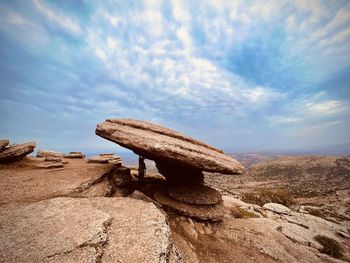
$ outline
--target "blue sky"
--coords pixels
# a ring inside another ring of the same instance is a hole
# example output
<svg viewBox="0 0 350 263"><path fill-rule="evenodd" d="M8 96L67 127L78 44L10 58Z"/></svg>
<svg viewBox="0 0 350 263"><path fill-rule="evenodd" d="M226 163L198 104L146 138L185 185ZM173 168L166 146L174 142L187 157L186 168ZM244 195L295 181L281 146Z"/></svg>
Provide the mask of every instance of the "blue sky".
<svg viewBox="0 0 350 263"><path fill-rule="evenodd" d="M96 124L108 118L131 118L147 120L178 130L228 151L262 150L303 148L350 143L350 2L338 0L316 1L306 0L242 1L76 1L47 1L41 0L23 1L1 0L0 8L0 136L15 142L36 140L40 148L63 150L97 150L115 149L114 144L96 136L94 132Z"/></svg>

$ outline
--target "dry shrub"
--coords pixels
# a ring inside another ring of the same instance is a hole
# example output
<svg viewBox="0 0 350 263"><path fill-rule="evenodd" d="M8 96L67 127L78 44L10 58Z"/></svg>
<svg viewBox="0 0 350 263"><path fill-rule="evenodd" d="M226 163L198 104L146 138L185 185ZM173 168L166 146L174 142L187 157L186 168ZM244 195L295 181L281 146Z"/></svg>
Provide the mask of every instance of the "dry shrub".
<svg viewBox="0 0 350 263"><path fill-rule="evenodd" d="M241 207L235 207L231 209L231 216L235 217L236 218L257 218L258 216L253 213L240 208Z"/></svg>
<svg viewBox="0 0 350 263"><path fill-rule="evenodd" d="M313 238L323 246L323 248L319 250L321 251L319 252L327 254L335 258L341 258L342 256L342 250L340 244L335 240L326 236L318 235Z"/></svg>
<svg viewBox="0 0 350 263"><path fill-rule="evenodd" d="M292 195L290 192L282 189L275 190L269 189L260 189L253 193L252 192L246 193L243 194L242 199L244 202L256 204L260 206L262 206L266 203L277 203L289 207L295 203Z"/></svg>

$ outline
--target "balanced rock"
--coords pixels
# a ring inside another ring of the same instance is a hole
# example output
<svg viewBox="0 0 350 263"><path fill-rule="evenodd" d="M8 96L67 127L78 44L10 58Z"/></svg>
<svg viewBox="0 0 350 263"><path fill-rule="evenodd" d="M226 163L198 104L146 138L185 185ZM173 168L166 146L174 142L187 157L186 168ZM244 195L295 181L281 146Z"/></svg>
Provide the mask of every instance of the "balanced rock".
<svg viewBox="0 0 350 263"><path fill-rule="evenodd" d="M180 166L189 167L202 171L215 172L229 174L239 174L244 172L244 167L235 159L225 154L220 150L199 141L167 128L147 122L143 121L128 119L109 119L96 126L96 134L104 138L119 144L134 151L136 154L144 156L145 158L160 162L172 163Z"/></svg>
<svg viewBox="0 0 350 263"><path fill-rule="evenodd" d="M4 150L9 144L9 140L0 140L0 152Z"/></svg>
<svg viewBox="0 0 350 263"><path fill-rule="evenodd" d="M214 221L221 220L224 214L224 209L221 194L212 188L203 185L204 179L203 171L231 174L238 174L244 172L244 167L235 159L225 154L220 150L199 141L167 128L147 122L128 119L111 119L97 125L96 134L132 150L137 154L144 157L155 161L158 170L166 179L164 187L155 192L153 196L155 200L162 204L165 208L175 211L180 214L200 220L209 220Z"/></svg>
<svg viewBox="0 0 350 263"><path fill-rule="evenodd" d="M17 161L22 159L27 155L34 151L35 146L36 148L36 143L34 142L28 142L26 143L13 145L9 146L4 150L0 153L0 163L4 163Z"/></svg>
<svg viewBox="0 0 350 263"><path fill-rule="evenodd" d="M66 158L74 158L81 159L85 158L85 156L82 152L78 152L74 151L75 152L69 152L69 154L64 156Z"/></svg>
<svg viewBox="0 0 350 263"><path fill-rule="evenodd" d="M39 150L37 153L36 157L64 157L64 153L60 152L53 151L49 150Z"/></svg>

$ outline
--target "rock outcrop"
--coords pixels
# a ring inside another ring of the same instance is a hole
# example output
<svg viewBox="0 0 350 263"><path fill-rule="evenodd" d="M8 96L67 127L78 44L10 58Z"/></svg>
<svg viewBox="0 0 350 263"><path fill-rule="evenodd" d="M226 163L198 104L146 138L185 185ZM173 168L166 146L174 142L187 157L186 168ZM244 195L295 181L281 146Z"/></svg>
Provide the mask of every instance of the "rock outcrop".
<svg viewBox="0 0 350 263"><path fill-rule="evenodd" d="M211 220L215 221L221 219L223 215L223 210L220 193L210 188L203 185L204 171L232 174L238 174L244 172L244 167L235 159L225 154L220 150L199 141L167 128L147 122L128 119L111 119L97 125L96 134L132 150L137 154L144 157L155 161L158 170L166 179L166 185L154 193L154 198L166 208L176 211L181 214L201 220Z"/></svg>
<svg viewBox="0 0 350 263"><path fill-rule="evenodd" d="M27 142L27 143L11 145L12 146L7 146L4 150L0 152L0 163L3 163L14 162L22 159L29 154L34 151L35 146L36 148L36 143L34 142Z"/></svg>
<svg viewBox="0 0 350 263"><path fill-rule="evenodd" d="M171 233L165 217L153 204L129 198L55 198L24 206L3 208L0 214L0 262L7 262L142 262L167 263L172 249Z"/></svg>
<svg viewBox="0 0 350 263"><path fill-rule="evenodd" d="M104 138L119 144L124 147L132 150L137 154L158 162L174 164L177 166L189 167L196 170L232 174L242 173L245 169L237 160L225 154L220 150L201 142L164 127L143 121L127 119L109 119L98 125L96 129L96 134Z"/></svg>
<svg viewBox="0 0 350 263"><path fill-rule="evenodd" d="M4 150L9 144L9 140L0 140L0 152Z"/></svg>
<svg viewBox="0 0 350 263"><path fill-rule="evenodd" d="M39 150L37 153L36 157L51 157L62 158L64 157L64 153L62 152L58 152L50 150Z"/></svg>
<svg viewBox="0 0 350 263"><path fill-rule="evenodd" d="M83 152L79 152L73 151L75 152L68 152L70 153L66 155L63 157L68 158L79 159L83 159L85 158L85 154L81 153Z"/></svg>
<svg viewBox="0 0 350 263"><path fill-rule="evenodd" d="M121 165L122 163L122 162L121 158L117 155L113 153L109 154L102 154L95 156L90 157L88 160L89 163L111 163L117 165Z"/></svg>

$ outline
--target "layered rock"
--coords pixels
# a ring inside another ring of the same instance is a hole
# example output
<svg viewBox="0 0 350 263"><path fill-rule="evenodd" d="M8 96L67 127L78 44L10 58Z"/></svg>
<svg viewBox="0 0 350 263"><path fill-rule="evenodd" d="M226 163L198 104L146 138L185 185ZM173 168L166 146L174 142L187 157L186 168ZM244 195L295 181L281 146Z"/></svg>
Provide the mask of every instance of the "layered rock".
<svg viewBox="0 0 350 263"><path fill-rule="evenodd" d="M0 152L4 150L9 144L9 140L0 140Z"/></svg>
<svg viewBox="0 0 350 263"><path fill-rule="evenodd" d="M117 155L113 153L109 154L102 154L95 156L90 157L88 160L89 163L111 163L117 165L121 165L122 163L122 162L121 158Z"/></svg>
<svg viewBox="0 0 350 263"><path fill-rule="evenodd" d="M199 141L167 128L147 122L128 119L115 119L111 120L107 120L96 127L96 134L132 150L136 153L148 159L154 160L159 171L166 179L166 184L164 188L155 192L154 198L165 207L181 214L201 220L218 220L222 218L223 214L223 207L220 193L210 188L203 185L204 171L232 174L242 173L245 169L237 160L225 154L220 150Z"/></svg>
<svg viewBox="0 0 350 263"><path fill-rule="evenodd" d="M82 159L86 157L85 156L82 152L78 152L74 151L75 152L68 152L70 153L64 156L66 158L78 159Z"/></svg>
<svg viewBox="0 0 350 263"><path fill-rule="evenodd" d="M2 151L0 153L0 163L3 163L14 162L22 159L29 154L34 151L35 146L36 148L36 143L34 142L27 142L27 143L12 145L7 147Z"/></svg>
<svg viewBox="0 0 350 263"><path fill-rule="evenodd" d="M59 152L48 150L39 150L37 153L36 157L51 157L62 158L64 157L64 153L63 152Z"/></svg>
<svg viewBox="0 0 350 263"><path fill-rule="evenodd" d="M157 162L165 162L202 171L206 171L230 174L242 173L245 169L237 160L225 154L220 150L194 139L177 132L164 127L143 121L127 119L109 119L98 125L96 129L96 134L102 137L132 150L137 154Z"/></svg>

